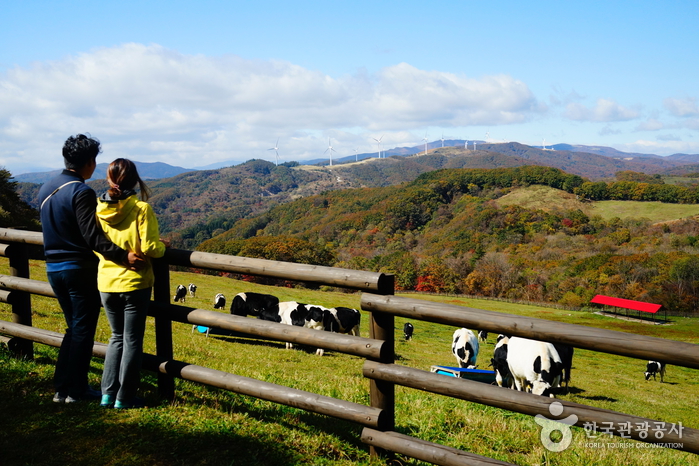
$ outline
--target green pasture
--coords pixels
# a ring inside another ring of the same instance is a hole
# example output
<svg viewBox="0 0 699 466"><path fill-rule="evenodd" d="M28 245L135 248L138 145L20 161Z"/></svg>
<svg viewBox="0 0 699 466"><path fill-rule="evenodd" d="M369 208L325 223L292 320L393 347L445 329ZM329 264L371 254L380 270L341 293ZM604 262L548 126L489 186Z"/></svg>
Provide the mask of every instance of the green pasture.
<svg viewBox="0 0 699 466"><path fill-rule="evenodd" d="M102 410L95 404L60 405L52 403L52 376L57 350L35 343L36 360L29 362L10 359L5 349L0 350L0 408L4 418L0 436L0 464L55 465L345 465L372 464L367 447L359 441L361 426L181 380L177 380L175 403L159 402L155 375L144 370L141 388L150 408L128 411ZM524 465L699 465L699 456L672 450L635 447L638 442L604 436L590 438L582 428L573 428L573 443L562 453L550 453L540 442L540 429L533 417L397 386L396 426L402 433L512 463ZM320 358L314 354L315 348L284 349L284 342L206 335L192 331L192 325L174 323L175 359L363 404L369 404L369 381L361 376L362 359L330 351ZM699 387L696 371L669 365L664 383L644 380L645 361L576 349L570 392L561 399L699 429L699 414L695 408ZM575 312L542 307L456 297L412 294L408 297L690 342L699 343L699 319L673 318L670 325L655 325L619 320L586 312ZM280 299L358 308L361 294L327 290L271 287L195 273L171 272L172 291L177 284L197 283L197 296L186 300L185 305L213 311L213 295L223 292L229 304L236 293L246 290L276 294ZM429 371L431 365L456 365L450 349L453 327L416 321L413 341L402 341L403 318L396 318L396 363ZM33 325L62 333L64 320L55 300L33 296ZM480 349L478 368L487 369L494 348L495 334ZM109 337L108 321L102 316L96 340L106 343ZM102 360L93 359L91 382L98 386L102 370ZM31 263L32 278L44 280L43 263ZM146 352L154 353L154 335L150 325L146 337ZM0 303L0 319L11 320L10 306ZM368 336L368 314L362 313L361 335ZM399 456L397 464L414 465L423 463ZM591 444L632 445L624 447L597 448ZM0 263L0 273L7 273L7 265Z"/></svg>
<svg viewBox="0 0 699 466"><path fill-rule="evenodd" d="M657 202L625 201L597 201L593 203L588 212L589 215L597 215L607 220L617 217L622 219L627 218L646 218L650 220L654 223L663 222L686 218L699 215L699 205L695 204L677 204Z"/></svg>

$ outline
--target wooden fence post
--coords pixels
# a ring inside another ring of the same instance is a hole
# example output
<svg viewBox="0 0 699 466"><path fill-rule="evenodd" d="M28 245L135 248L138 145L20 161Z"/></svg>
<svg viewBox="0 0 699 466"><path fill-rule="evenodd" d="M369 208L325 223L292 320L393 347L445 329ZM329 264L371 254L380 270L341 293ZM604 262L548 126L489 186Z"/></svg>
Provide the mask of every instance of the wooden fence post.
<svg viewBox="0 0 699 466"><path fill-rule="evenodd" d="M377 428L381 431L393 431L395 427L395 383L380 380L370 379L370 398L371 406L383 410L382 422ZM384 341L384 349L379 360L386 364L393 364L395 359L395 317L391 314L371 311L369 329L371 338ZM371 457L392 456L389 451L370 445L370 453ZM385 286L381 294L394 295L393 279L389 286Z"/></svg>
<svg viewBox="0 0 699 466"><path fill-rule="evenodd" d="M156 346L156 355L166 361L171 361L173 357L172 320L168 314L154 306ZM153 294L153 300L158 303L169 304L170 300L170 285L169 266L165 259L157 259L153 261L153 266L155 278ZM168 400L173 400L175 393L175 386L174 377L162 371L158 373L158 390L161 397Z"/></svg>
<svg viewBox="0 0 699 466"><path fill-rule="evenodd" d="M9 259L10 275L16 277L25 278L29 279L29 267L28 248L26 244L20 243L14 243L7 247L6 253ZM12 293L12 322L24 325L32 326L31 304L31 293L24 291L16 291ZM33 350L33 341L24 339L13 339L9 347L15 356L29 359L33 359L34 355Z"/></svg>

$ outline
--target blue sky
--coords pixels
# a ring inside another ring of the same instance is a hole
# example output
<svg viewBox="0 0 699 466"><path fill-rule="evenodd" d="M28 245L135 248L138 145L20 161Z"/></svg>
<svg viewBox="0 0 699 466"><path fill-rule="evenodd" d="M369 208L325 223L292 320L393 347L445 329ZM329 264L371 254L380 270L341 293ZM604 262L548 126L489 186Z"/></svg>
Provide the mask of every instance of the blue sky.
<svg viewBox="0 0 699 466"><path fill-rule="evenodd" d="M189 168L227 161L238 163L255 157L275 161L273 147L278 139L279 162L321 158L330 141L339 157L378 150L374 138L382 138L383 148L420 145L423 138L513 141L534 145L562 143L610 146L622 151L659 154L699 153L699 34L696 26L698 1L656 2L501 2L445 1L330 2L140 1L26 1L3 4L0 28L0 164L15 174L61 167L61 144L69 135L87 131L102 141L104 163L121 156L144 162L163 162Z"/></svg>

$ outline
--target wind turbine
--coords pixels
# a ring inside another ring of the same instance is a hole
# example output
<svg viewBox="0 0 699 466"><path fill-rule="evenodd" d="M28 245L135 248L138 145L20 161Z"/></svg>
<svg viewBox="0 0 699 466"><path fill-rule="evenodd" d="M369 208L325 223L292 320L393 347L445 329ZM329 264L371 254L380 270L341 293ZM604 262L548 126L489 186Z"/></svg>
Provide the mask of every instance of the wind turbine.
<svg viewBox="0 0 699 466"><path fill-rule="evenodd" d="M378 154L380 159L381 157L381 141L384 135L382 135L379 139L373 138L376 142L377 140Z"/></svg>
<svg viewBox="0 0 699 466"><path fill-rule="evenodd" d="M468 149L468 140L465 140L464 147L467 151Z"/></svg>
<svg viewBox="0 0 699 466"><path fill-rule="evenodd" d="M276 155L276 164L278 167L278 145L279 137L276 142L274 147L267 150L274 150Z"/></svg>
<svg viewBox="0 0 699 466"><path fill-rule="evenodd" d="M325 153L329 152L330 160L330 161L329 165L332 166L332 152L336 152L333 148L331 144L331 140L329 137L328 145L329 143L328 148L324 153Z"/></svg>
<svg viewBox="0 0 699 466"><path fill-rule="evenodd" d="M473 144L473 150L476 151L476 142L474 139Z"/></svg>
<svg viewBox="0 0 699 466"><path fill-rule="evenodd" d="M427 153L427 132L425 136L423 139L423 140L425 143L425 156Z"/></svg>
<svg viewBox="0 0 699 466"><path fill-rule="evenodd" d="M547 150L546 148L545 141L545 137L542 142L542 150Z"/></svg>
<svg viewBox="0 0 699 466"><path fill-rule="evenodd" d="M444 147L444 140L445 140L443 136L443 135L442 133L441 142L442 142L441 147Z"/></svg>
<svg viewBox="0 0 699 466"><path fill-rule="evenodd" d="M358 148L356 148L354 149L355 153L355 160L357 163L358 159Z"/></svg>

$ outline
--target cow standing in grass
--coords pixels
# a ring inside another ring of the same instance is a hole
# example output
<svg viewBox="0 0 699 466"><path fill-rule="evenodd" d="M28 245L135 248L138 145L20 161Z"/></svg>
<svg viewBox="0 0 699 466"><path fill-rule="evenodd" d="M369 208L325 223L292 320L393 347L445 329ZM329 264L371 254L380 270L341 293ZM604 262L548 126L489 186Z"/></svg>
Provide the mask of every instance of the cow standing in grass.
<svg viewBox="0 0 699 466"><path fill-rule="evenodd" d="M190 283L188 286L189 296L191 297L195 297L197 287L194 283Z"/></svg>
<svg viewBox="0 0 699 466"><path fill-rule="evenodd" d="M414 327L412 323L406 322L403 327L404 337L406 341L411 340L414 332Z"/></svg>
<svg viewBox="0 0 699 466"><path fill-rule="evenodd" d="M651 375L655 381L656 379L656 374L659 374L661 379L661 383L664 382L664 377L666 368L666 364L664 362L654 361L648 361L645 373L644 374L646 380L650 380Z"/></svg>
<svg viewBox="0 0 699 466"><path fill-rule="evenodd" d="M181 284L177 286L175 294L173 298L174 302L180 302L184 303L186 299L186 295L187 291L185 287Z"/></svg>
<svg viewBox="0 0 699 466"><path fill-rule="evenodd" d="M457 360L459 367L472 369L476 367L476 363L479 350L479 343L475 334L471 330L464 328L460 328L455 331L453 335L452 352Z"/></svg>
<svg viewBox="0 0 699 466"><path fill-rule="evenodd" d="M251 292L243 292L237 294L234 298L230 308L230 314L244 317L250 315L266 321L280 322L277 306L279 305L279 299L273 295Z"/></svg>
<svg viewBox="0 0 699 466"><path fill-rule="evenodd" d="M508 343L507 362L517 390L522 391L531 391L532 394L553 397L555 391L559 387L563 368L563 364L559 355L553 344L519 337L511 337Z"/></svg>
<svg viewBox="0 0 699 466"><path fill-rule="evenodd" d="M509 337L502 335L502 338L498 337L491 362L491 366L493 367L497 384L501 387L514 388L512 375L509 368L507 360L508 356L508 347Z"/></svg>
<svg viewBox="0 0 699 466"><path fill-rule="evenodd" d="M219 293L215 295L214 302L214 309L225 309L226 302L226 298L225 297L222 293Z"/></svg>

